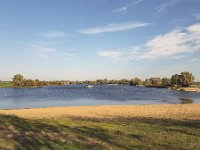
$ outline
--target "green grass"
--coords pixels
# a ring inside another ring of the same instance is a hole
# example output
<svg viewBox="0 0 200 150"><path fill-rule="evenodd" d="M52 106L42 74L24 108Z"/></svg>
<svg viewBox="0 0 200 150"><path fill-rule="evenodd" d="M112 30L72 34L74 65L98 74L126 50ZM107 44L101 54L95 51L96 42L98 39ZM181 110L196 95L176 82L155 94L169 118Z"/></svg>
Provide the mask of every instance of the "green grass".
<svg viewBox="0 0 200 150"><path fill-rule="evenodd" d="M200 85L198 84L194 84L189 87L197 88L200 88Z"/></svg>
<svg viewBox="0 0 200 150"><path fill-rule="evenodd" d="M0 82L0 88L9 88L13 87L12 83L10 82Z"/></svg>
<svg viewBox="0 0 200 150"><path fill-rule="evenodd" d="M41 86L32 86L20 87L12 86L14 85L10 82L0 82L0 88L38 88Z"/></svg>
<svg viewBox="0 0 200 150"><path fill-rule="evenodd" d="M137 118L128 119L118 118L111 120L95 120L75 118L68 119L63 118L57 119L52 119L32 120L20 118L14 116L0 115L0 149L32 150L57 150L100 149L106 150L109 149L119 150L132 149L160 149L158 150L167 149L177 149L175 150L184 149L200 149L200 121L180 121L160 119L155 119L145 118L141 119Z"/></svg>

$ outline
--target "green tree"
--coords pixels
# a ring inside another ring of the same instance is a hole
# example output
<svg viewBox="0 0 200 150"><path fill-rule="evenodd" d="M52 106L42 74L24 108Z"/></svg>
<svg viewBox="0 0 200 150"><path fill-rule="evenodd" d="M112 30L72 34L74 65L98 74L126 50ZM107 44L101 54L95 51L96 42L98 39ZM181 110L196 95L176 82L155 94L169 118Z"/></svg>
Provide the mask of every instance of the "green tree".
<svg viewBox="0 0 200 150"><path fill-rule="evenodd" d="M161 80L163 86L170 86L171 84L171 79L166 78L162 78L162 82Z"/></svg>
<svg viewBox="0 0 200 150"><path fill-rule="evenodd" d="M24 85L28 87L35 86L36 84L34 80L28 79L29 80L24 80Z"/></svg>
<svg viewBox="0 0 200 150"><path fill-rule="evenodd" d="M195 78L194 77L192 74L192 73L185 71L186 72L181 72L181 74L178 74L172 75L171 80L171 84L173 84L177 86L182 86L187 87L193 84Z"/></svg>
<svg viewBox="0 0 200 150"><path fill-rule="evenodd" d="M118 82L120 82L120 84L129 84L131 82L127 79L122 79Z"/></svg>
<svg viewBox="0 0 200 150"><path fill-rule="evenodd" d="M143 81L142 83L142 80L136 77L136 78L130 80L129 84L132 85L136 85L134 86L138 85L142 85Z"/></svg>
<svg viewBox="0 0 200 150"><path fill-rule="evenodd" d="M17 74L16 76L15 74L12 80L13 85L17 87L23 87L24 85L24 80L25 80L23 76L21 74Z"/></svg>
<svg viewBox="0 0 200 150"><path fill-rule="evenodd" d="M106 79L97 79L96 82L98 84L107 84L108 82L108 80Z"/></svg>
<svg viewBox="0 0 200 150"><path fill-rule="evenodd" d="M181 85L184 86L188 87L189 86L193 84L194 80L194 75L193 77L192 73L185 71L186 72L182 72L181 75Z"/></svg>
<svg viewBox="0 0 200 150"><path fill-rule="evenodd" d="M174 74L176 75L172 75L171 80L171 84L174 85L181 85L180 75L178 74Z"/></svg>
<svg viewBox="0 0 200 150"><path fill-rule="evenodd" d="M39 79L35 79L35 86L41 86L41 81L40 83Z"/></svg>
<svg viewBox="0 0 200 150"><path fill-rule="evenodd" d="M150 86L151 84L150 80L149 79L145 79L144 84L146 86Z"/></svg>
<svg viewBox="0 0 200 150"><path fill-rule="evenodd" d="M151 84L154 85L161 85L161 79L158 77L154 77L149 79Z"/></svg>

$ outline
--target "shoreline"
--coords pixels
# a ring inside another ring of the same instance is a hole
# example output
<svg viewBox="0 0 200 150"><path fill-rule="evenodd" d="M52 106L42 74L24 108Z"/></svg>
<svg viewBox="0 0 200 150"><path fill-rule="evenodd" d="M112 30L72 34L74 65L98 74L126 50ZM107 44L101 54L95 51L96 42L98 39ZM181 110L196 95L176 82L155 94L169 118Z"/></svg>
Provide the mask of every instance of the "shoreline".
<svg viewBox="0 0 200 150"><path fill-rule="evenodd" d="M193 92L200 92L200 88L186 87L180 87L182 88L178 88L174 90L180 91Z"/></svg>
<svg viewBox="0 0 200 150"><path fill-rule="evenodd" d="M157 118L173 119L180 120L200 120L200 104L151 104L149 105L114 105L92 106L78 106L56 107L36 108L14 109L4 110L0 110L0 114L5 115L15 115L19 117L30 119L56 118L69 118L73 117L78 118L103 119L122 118Z"/></svg>
<svg viewBox="0 0 200 150"><path fill-rule="evenodd" d="M135 87L139 87L154 88L159 88L157 89L164 88L164 89L167 88L173 90L179 91L192 92L200 92L200 87L179 87L181 88L166 86L161 86L163 85L157 86L153 85L151 86L139 85L135 85ZM18 89L23 88L29 89L36 88L41 88L44 86L40 86L26 87L21 87L7 86L0 86L0 88L20 88ZM104 84L107 85L113 85L111 84ZM117 84L112 84L115 85L119 85ZM61 85L57 85L55 86L59 86ZM63 86L62 84L61 86ZM130 86L132 86L131 84Z"/></svg>

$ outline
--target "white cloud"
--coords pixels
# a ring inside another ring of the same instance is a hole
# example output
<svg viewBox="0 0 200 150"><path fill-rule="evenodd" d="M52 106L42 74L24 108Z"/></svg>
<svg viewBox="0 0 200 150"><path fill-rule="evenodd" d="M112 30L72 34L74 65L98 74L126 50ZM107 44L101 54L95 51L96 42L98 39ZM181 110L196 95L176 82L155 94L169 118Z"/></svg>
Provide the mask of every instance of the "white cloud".
<svg viewBox="0 0 200 150"><path fill-rule="evenodd" d="M193 34L194 35L198 36L199 37L195 37L199 39L200 37L199 38L200 34L200 22L199 24L195 24L188 27L187 30Z"/></svg>
<svg viewBox="0 0 200 150"><path fill-rule="evenodd" d="M140 53L141 47L137 46L136 47L132 47L129 49L128 50L129 53L128 54L133 57L136 56L138 56Z"/></svg>
<svg viewBox="0 0 200 150"><path fill-rule="evenodd" d="M54 52L57 50L54 48L49 47L42 45L36 44L32 44L28 46L32 49L30 50L43 52L45 53Z"/></svg>
<svg viewBox="0 0 200 150"><path fill-rule="evenodd" d="M59 48L59 50L53 47L47 43L40 42L35 44L30 44L26 46L26 49L32 53L38 56L43 59L49 60L50 59L69 60L75 59L74 58L76 55L75 54L77 50L72 48L64 49L66 50L60 50Z"/></svg>
<svg viewBox="0 0 200 150"><path fill-rule="evenodd" d="M174 30L176 31L172 31L172 32L165 35L160 35L149 41L145 46L145 48L149 51L145 53L146 54L141 57L144 58L155 58L165 56L165 57L173 55L179 53L183 52L188 51L189 47L188 46L184 44L186 39L185 38L186 34L184 33L179 33L181 32Z"/></svg>
<svg viewBox="0 0 200 150"><path fill-rule="evenodd" d="M180 59L185 57L182 55L174 55L176 56L171 56L170 59Z"/></svg>
<svg viewBox="0 0 200 150"><path fill-rule="evenodd" d="M122 52L118 51L102 51L97 53L99 56L104 57L110 59L118 59L124 54Z"/></svg>
<svg viewBox="0 0 200 150"><path fill-rule="evenodd" d="M126 12L128 8L128 6L123 6L119 8L114 10L114 12Z"/></svg>
<svg viewBox="0 0 200 150"><path fill-rule="evenodd" d="M71 35L63 32L57 31L50 31L48 32L47 32L39 34L39 36L46 38L59 38L64 37L69 35Z"/></svg>
<svg viewBox="0 0 200 150"><path fill-rule="evenodd" d="M166 11L167 9L175 4L181 0L169 0L168 2L164 3L159 6L158 11L160 13Z"/></svg>
<svg viewBox="0 0 200 150"><path fill-rule="evenodd" d="M144 1L145 0L136 0L131 3L134 5L135 5L140 3Z"/></svg>
<svg viewBox="0 0 200 150"><path fill-rule="evenodd" d="M196 20L200 20L200 13L195 13L190 16L194 17Z"/></svg>
<svg viewBox="0 0 200 150"><path fill-rule="evenodd" d="M200 51L200 24L194 24L192 25L184 28L178 29L176 29L168 33L161 35L156 36L142 45L129 48L125 49L123 49L123 52L117 51L104 51L98 54L103 57L110 58L121 58L126 57L124 58L139 60L144 59L148 60L157 59L167 58L174 59L179 59L184 57L185 55L183 54L192 53L198 51Z"/></svg>
<svg viewBox="0 0 200 150"><path fill-rule="evenodd" d="M50 57L52 53L54 54L57 50L54 48L46 46L39 44L31 44L29 45L28 46L28 50L29 50L38 56L44 59L49 59L52 57Z"/></svg>
<svg viewBox="0 0 200 150"><path fill-rule="evenodd" d="M114 23L106 25L108 26L96 27L92 28L84 29L79 30L80 33L85 34L96 34L101 33L112 32L121 31L133 29L143 27L149 25L149 23L137 22L127 22L125 23L120 23L116 24Z"/></svg>
<svg viewBox="0 0 200 150"><path fill-rule="evenodd" d="M172 56L183 53L194 52L200 50L200 24L195 24L183 29L179 29L175 30L163 35L159 35L154 38L146 43L145 45L141 46L141 49L145 49L145 52L139 57L142 59L150 59L166 57Z"/></svg>
<svg viewBox="0 0 200 150"><path fill-rule="evenodd" d="M126 12L129 8L130 6L139 4L140 3L144 1L145 0L135 0L129 3L126 3L125 5L119 8L113 10L113 12L118 12L121 13L119 12L123 13Z"/></svg>

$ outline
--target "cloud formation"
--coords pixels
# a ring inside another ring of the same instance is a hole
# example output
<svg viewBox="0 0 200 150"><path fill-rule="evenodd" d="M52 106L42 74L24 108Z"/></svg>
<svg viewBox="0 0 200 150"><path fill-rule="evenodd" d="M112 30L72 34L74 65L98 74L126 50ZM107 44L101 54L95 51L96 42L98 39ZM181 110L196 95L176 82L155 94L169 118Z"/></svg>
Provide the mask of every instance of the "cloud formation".
<svg viewBox="0 0 200 150"><path fill-rule="evenodd" d="M50 59L50 56L51 54L56 52L57 50L54 48L39 44L30 44L29 46L28 44L28 49L38 56L45 59Z"/></svg>
<svg viewBox="0 0 200 150"><path fill-rule="evenodd" d="M30 47L32 50L37 51L43 52L47 53L56 51L56 49L54 48L48 47L43 45L37 44L31 44Z"/></svg>
<svg viewBox="0 0 200 150"><path fill-rule="evenodd" d="M135 5L140 3L144 1L145 0L136 0L132 2L132 5Z"/></svg>
<svg viewBox="0 0 200 150"><path fill-rule="evenodd" d="M118 59L124 54L122 52L118 51L102 51L97 53L99 56L104 57L110 59Z"/></svg>
<svg viewBox="0 0 200 150"><path fill-rule="evenodd" d="M133 5L133 6L138 4L144 1L145 0L135 0L129 3L124 4L126 5L119 7L121 8L114 9L113 12L122 12L120 13L126 12L129 8L129 7Z"/></svg>
<svg viewBox="0 0 200 150"><path fill-rule="evenodd" d="M126 12L128 10L128 6L123 6L119 8L114 10L114 12Z"/></svg>
<svg viewBox="0 0 200 150"><path fill-rule="evenodd" d="M188 53L192 53L198 51L200 51L200 24L194 24L192 25L184 28L178 29L176 29L168 33L161 35L156 36L142 45L136 47L132 47L125 50L127 51L120 52L114 51L113 52L109 51L105 51L99 54L101 56L109 58L113 58L126 57L130 59L135 59L140 60L144 59L149 60L161 58L167 58L178 59L183 57L183 54Z"/></svg>
<svg viewBox="0 0 200 150"><path fill-rule="evenodd" d="M127 23L122 23L114 24L116 23L109 24L105 26L100 27L96 27L92 28L84 29L79 30L80 33L85 34L96 34L110 32L122 31L127 30L143 27L149 25L149 23L139 22L125 22Z"/></svg>
<svg viewBox="0 0 200 150"><path fill-rule="evenodd" d="M46 38L59 38L64 37L69 35L71 35L63 32L57 31L50 31L48 32L47 32L39 34L39 36Z"/></svg>
<svg viewBox="0 0 200 150"><path fill-rule="evenodd" d="M166 11L167 9L175 4L181 0L168 0L167 2L160 5L158 9L158 13L160 13Z"/></svg>
<svg viewBox="0 0 200 150"><path fill-rule="evenodd" d="M190 52L194 52L200 50L200 24L195 24L185 28L181 29L177 29L172 31L168 33L163 35L159 35L155 37L151 40L147 42L144 46L141 47L141 49L145 49L145 51L143 55L139 57L142 59L151 59L156 58L167 57L172 56L178 54Z"/></svg>

